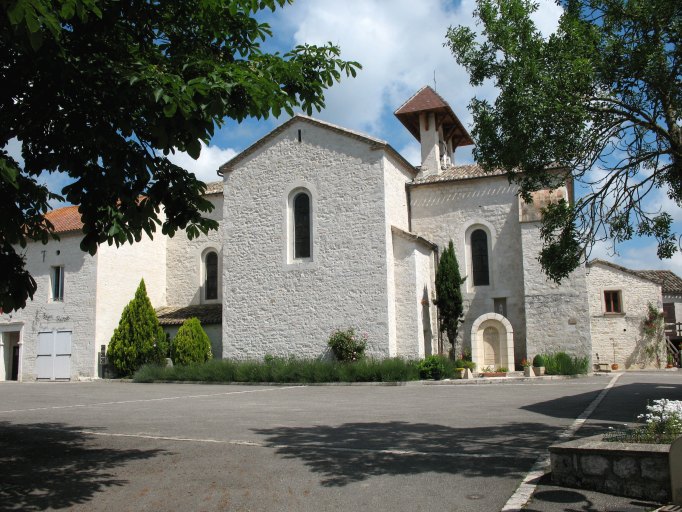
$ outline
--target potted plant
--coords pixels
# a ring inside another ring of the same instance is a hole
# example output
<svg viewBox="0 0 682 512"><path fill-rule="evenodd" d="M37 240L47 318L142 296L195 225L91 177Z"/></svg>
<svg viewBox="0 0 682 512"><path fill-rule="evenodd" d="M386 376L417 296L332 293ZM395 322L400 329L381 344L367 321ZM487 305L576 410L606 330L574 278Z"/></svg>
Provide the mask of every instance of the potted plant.
<svg viewBox="0 0 682 512"><path fill-rule="evenodd" d="M537 354L533 359L533 370L536 376L541 376L545 374L545 358L541 354Z"/></svg>
<svg viewBox="0 0 682 512"><path fill-rule="evenodd" d="M466 368L461 367L459 368L455 368L455 378L458 379L463 379L465 374Z"/></svg>
<svg viewBox="0 0 682 512"><path fill-rule="evenodd" d="M672 354L668 354L667 357L667 363L666 368L673 368L674 366L674 358Z"/></svg>
<svg viewBox="0 0 682 512"><path fill-rule="evenodd" d="M614 362L614 363L611 364L611 368L613 371L617 371L619 368L619 364Z"/></svg>
<svg viewBox="0 0 682 512"><path fill-rule="evenodd" d="M525 358L521 360L521 365L523 368L525 378L526 377L534 377L535 375L532 368L532 362Z"/></svg>
<svg viewBox="0 0 682 512"><path fill-rule="evenodd" d="M496 369L490 366L487 366L481 369L481 377L506 377L508 369L505 367L500 367Z"/></svg>

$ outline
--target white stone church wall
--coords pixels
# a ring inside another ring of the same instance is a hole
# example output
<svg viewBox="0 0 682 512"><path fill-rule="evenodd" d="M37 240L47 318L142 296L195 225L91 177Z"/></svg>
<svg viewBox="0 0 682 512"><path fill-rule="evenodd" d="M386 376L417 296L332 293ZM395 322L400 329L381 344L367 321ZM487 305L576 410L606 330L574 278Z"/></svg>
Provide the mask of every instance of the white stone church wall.
<svg viewBox="0 0 682 512"><path fill-rule="evenodd" d="M598 353L600 363L618 363L621 368L633 368L656 367L655 360L647 357L641 325L647 313L648 302L662 309L661 285L596 262L588 267L587 277L592 340L592 361L597 362L596 354ZM623 314L604 313L604 290L621 290ZM666 366L665 350L662 350L661 357L662 365Z"/></svg>
<svg viewBox="0 0 682 512"><path fill-rule="evenodd" d="M205 235L189 240L184 231L176 233L174 237L168 239L166 260L167 268L167 304L182 306L199 304L203 302L202 297L202 258L207 251L214 248L218 254L219 276L218 299L210 302L221 302L222 296L222 287L220 281L222 274L221 270L222 260L222 227ZM222 224L223 208L223 199L222 194L214 194L205 196L215 207L213 211L206 216Z"/></svg>
<svg viewBox="0 0 682 512"><path fill-rule="evenodd" d="M132 244L126 244L119 247L102 244L98 250L99 259L98 263L97 284L96 328L95 335L97 352L103 344L108 345L114 330L118 325L124 308L133 298L141 280L144 279L146 291L154 308L166 305L166 250L167 238L158 231L152 240L145 234L141 240Z"/></svg>
<svg viewBox="0 0 682 512"><path fill-rule="evenodd" d="M572 355L590 356L590 325L587 295L587 286L584 267L580 267L558 285L546 277L541 268L538 257L543 244L539 236L539 222L526 222L521 224L521 239L523 243L523 273L525 285L525 299L527 352L526 356L531 358L540 353L564 351Z"/></svg>
<svg viewBox="0 0 682 512"><path fill-rule="evenodd" d="M397 295L394 268L394 250L392 246L394 238L391 232L392 225L405 231L409 231L409 225L406 184L413 179L413 175L403 168L404 164L399 163L387 155L383 160L384 172L385 204L385 213L386 223L385 228L387 273L387 295L389 335L388 348L389 355L393 356L401 353L397 345L397 317L396 307Z"/></svg>
<svg viewBox="0 0 682 512"><path fill-rule="evenodd" d="M407 239L399 235L393 235L394 267L396 290L395 294L397 355L410 359L420 359L426 356L437 353L437 338L435 307L431 302L433 281L433 252L422 244Z"/></svg>
<svg viewBox="0 0 682 512"><path fill-rule="evenodd" d="M81 251L79 246L82 234L60 234L61 241L51 241L45 245L38 243L29 243L25 252L26 258L26 268L35 279L38 287L32 300L28 301L25 308L10 314L0 315L0 326L21 329L22 381L36 380L37 339L40 332L56 330L72 332L72 340L70 366L71 379L96 376L95 353L95 296L98 254L93 257ZM60 302L51 300L51 273L54 266L64 266L64 300Z"/></svg>
<svg viewBox="0 0 682 512"><path fill-rule="evenodd" d="M462 277L470 276L463 288L463 297L465 304L464 322L459 329L458 353L463 346L469 350L471 346L470 334L473 323L482 314L494 312L494 298L506 298L506 315L513 327L515 345L519 361L522 355L526 332L523 293L523 266L516 189L505 177L463 180L411 187L412 209L412 231L437 244L442 252L452 238ZM483 227L491 237L491 250L489 254L491 285L472 287L470 261L467 234L477 227ZM450 346L446 340L445 351Z"/></svg>
<svg viewBox="0 0 682 512"><path fill-rule="evenodd" d="M277 134L225 176L223 283L223 332L224 356L234 358L260 358L267 354L305 356L319 356L327 353L327 340L333 330L353 327L369 335L368 354L379 356L389 356L389 337L387 301L386 226L384 196L383 150L372 150L368 144L300 120ZM289 194L298 187L305 187L312 195L313 239L313 261L300 264L287 262L287 208ZM298 142L298 129L302 140Z"/></svg>

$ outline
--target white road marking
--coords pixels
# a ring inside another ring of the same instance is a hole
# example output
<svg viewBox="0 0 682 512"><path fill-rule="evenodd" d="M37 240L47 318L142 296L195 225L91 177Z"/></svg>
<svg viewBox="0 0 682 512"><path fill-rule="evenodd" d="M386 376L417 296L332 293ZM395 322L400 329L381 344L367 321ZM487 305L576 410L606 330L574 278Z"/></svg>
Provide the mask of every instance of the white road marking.
<svg viewBox="0 0 682 512"><path fill-rule="evenodd" d="M155 435L140 433L135 434L127 433L111 433L88 430L78 430L47 427L34 427L39 430L64 431L86 435L106 437L134 438L152 440L232 445L276 449L298 448L315 449L327 451L369 454L377 454L407 456L418 456L460 458L464 456L471 458L484 459L494 458L499 459L527 459L531 457L522 457L517 454L506 456L488 453L461 453L429 452L410 450L388 449L356 448L342 447L316 443L292 444L274 444L265 442L241 440L224 440L205 438L193 438Z"/></svg>
<svg viewBox="0 0 682 512"><path fill-rule="evenodd" d="M546 473L550 466L550 458L548 454L544 454L536 461L517 489L500 511L503 512L522 512L523 508L531 498L534 491L537 485L537 481ZM559 439L565 439L573 436L577 430L581 427L598 406L609 391L623 374L619 373L614 376L607 385L579 416L572 423L572 424L559 435Z"/></svg>
<svg viewBox="0 0 682 512"><path fill-rule="evenodd" d="M78 404L22 409L4 410L0 411L0 414L4 414L22 412L29 412L51 410L56 410L76 408L83 408L107 405L112 405L163 401L178 400L192 398L205 398L241 394L285 390L306 387L302 385L288 386L260 389L254 389L248 390L206 394L190 395L167 397L144 399L118 401L100 402L89 404Z"/></svg>

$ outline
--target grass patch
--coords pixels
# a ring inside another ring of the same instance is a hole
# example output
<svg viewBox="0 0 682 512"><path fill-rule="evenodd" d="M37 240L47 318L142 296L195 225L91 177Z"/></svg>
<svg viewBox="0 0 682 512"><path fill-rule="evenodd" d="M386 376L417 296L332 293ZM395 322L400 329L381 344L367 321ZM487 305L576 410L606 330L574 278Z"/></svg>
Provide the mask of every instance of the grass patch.
<svg viewBox="0 0 682 512"><path fill-rule="evenodd" d="M314 383L339 382L389 382L419 380L417 362L398 358L380 359L365 359L351 363L341 363L334 361L273 357L267 355L264 361L248 361L212 360L205 363L186 366L163 367L152 365L144 366L134 374L133 381L141 383L159 381L243 382Z"/></svg>
<svg viewBox="0 0 682 512"><path fill-rule="evenodd" d="M558 353L542 354L543 359L544 357L545 371L545 375L568 375L587 374L589 366L589 362L587 357L571 356L563 352L556 352Z"/></svg>

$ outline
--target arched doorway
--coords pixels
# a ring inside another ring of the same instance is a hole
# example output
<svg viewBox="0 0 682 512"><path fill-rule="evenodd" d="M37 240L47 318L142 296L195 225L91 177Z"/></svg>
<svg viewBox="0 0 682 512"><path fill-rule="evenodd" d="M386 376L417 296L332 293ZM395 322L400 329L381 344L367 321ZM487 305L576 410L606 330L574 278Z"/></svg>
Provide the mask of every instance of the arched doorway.
<svg viewBox="0 0 682 512"><path fill-rule="evenodd" d="M506 367L511 371L515 369L514 356L513 329L508 319L497 313L488 313L481 316L474 321L471 332L472 350L472 359L477 365L478 369L489 366L493 368Z"/></svg>

